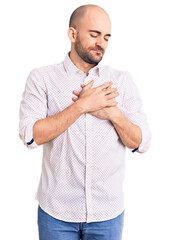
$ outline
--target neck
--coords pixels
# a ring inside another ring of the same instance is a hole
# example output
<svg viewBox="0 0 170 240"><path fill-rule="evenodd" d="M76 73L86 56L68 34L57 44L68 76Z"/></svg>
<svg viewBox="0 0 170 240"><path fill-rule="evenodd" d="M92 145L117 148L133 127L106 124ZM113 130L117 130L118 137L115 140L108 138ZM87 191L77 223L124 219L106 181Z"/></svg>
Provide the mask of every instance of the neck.
<svg viewBox="0 0 170 240"><path fill-rule="evenodd" d="M89 71L89 70L95 66L97 64L90 64L84 61L79 56L74 50L70 50L72 51L69 53L69 56L71 60L77 68L78 68L82 71L86 73L87 76Z"/></svg>

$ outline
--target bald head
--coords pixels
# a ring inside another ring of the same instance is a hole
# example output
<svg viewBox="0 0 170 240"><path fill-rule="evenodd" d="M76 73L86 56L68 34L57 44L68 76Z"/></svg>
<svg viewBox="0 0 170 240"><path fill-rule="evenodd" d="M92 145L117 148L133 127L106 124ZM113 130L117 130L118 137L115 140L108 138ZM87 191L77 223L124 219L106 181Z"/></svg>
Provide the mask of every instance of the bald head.
<svg viewBox="0 0 170 240"><path fill-rule="evenodd" d="M81 21L85 16L87 12L91 11L93 12L95 11L102 12L102 14L104 14L108 16L109 19L109 17L105 10L102 8L96 5L92 5L88 4L90 5L83 5L74 10L74 11L71 15L69 23L69 27L77 28L79 25Z"/></svg>
<svg viewBox="0 0 170 240"><path fill-rule="evenodd" d="M98 6L94 5L83 5L76 9L72 14L70 18L68 33L69 38L71 42L71 51L70 56L72 60L75 60L75 62L82 62L93 66L101 61L107 47L109 39L111 35L111 23L110 19L108 15L104 9Z"/></svg>

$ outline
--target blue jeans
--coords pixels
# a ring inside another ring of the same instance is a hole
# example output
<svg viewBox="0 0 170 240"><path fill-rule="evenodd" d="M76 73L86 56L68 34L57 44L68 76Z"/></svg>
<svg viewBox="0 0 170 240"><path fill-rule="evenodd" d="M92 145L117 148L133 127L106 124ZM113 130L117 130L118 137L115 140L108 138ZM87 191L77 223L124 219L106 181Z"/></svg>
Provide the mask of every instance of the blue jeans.
<svg viewBox="0 0 170 240"><path fill-rule="evenodd" d="M39 236L39 240L94 240L121 240L122 233L123 227L124 212L121 213L118 217L108 220L97 222L92 222L88 223L84 222L76 223L78 222L67 222L59 220L49 215L38 206L38 224Z"/></svg>

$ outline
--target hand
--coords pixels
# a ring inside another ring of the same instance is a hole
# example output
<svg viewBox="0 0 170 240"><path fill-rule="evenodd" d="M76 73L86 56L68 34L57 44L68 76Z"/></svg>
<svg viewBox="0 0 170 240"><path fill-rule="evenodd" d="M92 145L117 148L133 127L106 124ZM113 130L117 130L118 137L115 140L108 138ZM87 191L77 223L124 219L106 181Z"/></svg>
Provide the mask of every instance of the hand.
<svg viewBox="0 0 170 240"><path fill-rule="evenodd" d="M116 107L105 107L96 111L95 111L88 113L96 117L106 120L111 120L111 117Z"/></svg>
<svg viewBox="0 0 170 240"><path fill-rule="evenodd" d="M112 115L113 114L114 114L116 110L117 102L115 101L115 97L116 97L120 94L118 93L116 88L113 88L111 89L111 85L108 86L104 89L101 90L105 91L106 89L110 89L112 90L112 92L107 94L107 95L112 94L113 99L114 101L114 105L113 105L109 107L107 107L107 106L97 110L89 112L92 115L102 119L106 119L110 120ZM75 90L73 92L76 96L80 97L82 93L83 95L83 91L80 92ZM73 101L77 101L79 99L76 97L72 97ZM86 86L83 84L81 84L81 87L83 88Z"/></svg>

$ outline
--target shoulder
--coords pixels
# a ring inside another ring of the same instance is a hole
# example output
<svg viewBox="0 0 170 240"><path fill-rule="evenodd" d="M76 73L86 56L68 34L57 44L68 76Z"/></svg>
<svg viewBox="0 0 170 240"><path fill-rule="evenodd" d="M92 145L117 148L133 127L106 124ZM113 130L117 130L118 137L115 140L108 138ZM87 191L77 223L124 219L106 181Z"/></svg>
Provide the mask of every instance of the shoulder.
<svg viewBox="0 0 170 240"><path fill-rule="evenodd" d="M29 74L28 79L28 81L31 81L35 83L36 84L41 84L45 86L47 86L53 80L51 79L56 79L56 76L59 76L63 71L63 64L61 63L57 63L59 64L54 64L43 66L37 67L32 69Z"/></svg>
<svg viewBox="0 0 170 240"><path fill-rule="evenodd" d="M45 76L51 73L61 69L63 65L64 64L60 63L56 64L58 63L44 66L37 67L32 69L30 73L33 74L44 76Z"/></svg>
<svg viewBox="0 0 170 240"><path fill-rule="evenodd" d="M130 83L131 81L132 83L132 77L130 73L128 72L130 71L122 70L114 69L113 67L106 65L101 65L101 71L104 76L108 76L110 80L114 82L116 86L117 85L125 85Z"/></svg>

